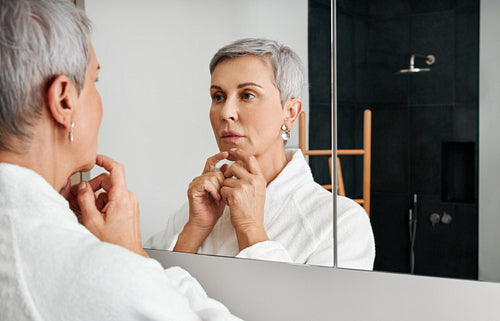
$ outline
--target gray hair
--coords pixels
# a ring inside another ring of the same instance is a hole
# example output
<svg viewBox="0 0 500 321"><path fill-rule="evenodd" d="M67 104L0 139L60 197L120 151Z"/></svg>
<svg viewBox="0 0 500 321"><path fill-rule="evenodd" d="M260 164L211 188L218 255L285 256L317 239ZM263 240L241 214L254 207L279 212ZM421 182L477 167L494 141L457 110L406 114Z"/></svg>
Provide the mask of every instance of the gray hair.
<svg viewBox="0 0 500 321"><path fill-rule="evenodd" d="M263 59L270 64L273 70L274 78L274 84L280 92L282 104L292 98L300 98L302 89L305 85L303 66L299 56L289 47L272 40L252 38L244 38L236 41L219 49L210 62L209 67L211 76L218 63L224 60L249 55L257 56Z"/></svg>
<svg viewBox="0 0 500 321"><path fill-rule="evenodd" d="M66 75L75 85L79 94L84 84L86 71L90 58L89 48L90 32L90 22L83 11L77 8L69 0L0 0L0 150L5 150L22 153L26 151L33 136L31 128L40 117L43 108L46 102L46 92L52 81L59 75Z"/></svg>

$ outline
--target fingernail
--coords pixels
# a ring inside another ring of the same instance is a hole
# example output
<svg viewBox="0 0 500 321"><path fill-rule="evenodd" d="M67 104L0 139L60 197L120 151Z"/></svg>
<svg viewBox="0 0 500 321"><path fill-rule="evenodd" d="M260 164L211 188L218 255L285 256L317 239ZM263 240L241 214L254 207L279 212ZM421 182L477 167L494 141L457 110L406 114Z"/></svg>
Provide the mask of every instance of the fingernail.
<svg viewBox="0 0 500 321"><path fill-rule="evenodd" d="M84 190L86 187L86 181L85 183L84 181L80 183L79 188L80 191Z"/></svg>
<svg viewBox="0 0 500 321"><path fill-rule="evenodd" d="M236 148L231 148L230 151L236 151L238 149Z"/></svg>

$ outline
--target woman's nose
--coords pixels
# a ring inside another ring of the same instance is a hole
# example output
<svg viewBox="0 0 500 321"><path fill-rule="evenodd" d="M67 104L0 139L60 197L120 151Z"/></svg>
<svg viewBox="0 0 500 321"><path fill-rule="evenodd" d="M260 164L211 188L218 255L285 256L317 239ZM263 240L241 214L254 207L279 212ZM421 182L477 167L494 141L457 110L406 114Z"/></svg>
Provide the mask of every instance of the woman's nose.
<svg viewBox="0 0 500 321"><path fill-rule="evenodd" d="M224 104L221 110L221 119L229 121L236 121L238 118L237 107L237 103L233 100L235 99L227 99Z"/></svg>

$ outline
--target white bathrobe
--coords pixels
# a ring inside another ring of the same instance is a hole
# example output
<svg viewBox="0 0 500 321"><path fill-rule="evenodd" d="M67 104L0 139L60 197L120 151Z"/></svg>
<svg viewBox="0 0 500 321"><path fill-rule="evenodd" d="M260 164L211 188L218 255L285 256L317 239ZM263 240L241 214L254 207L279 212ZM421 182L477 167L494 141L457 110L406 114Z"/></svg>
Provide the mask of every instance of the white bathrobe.
<svg viewBox="0 0 500 321"><path fill-rule="evenodd" d="M223 214L210 234L199 249L198 253L285 262L302 263L327 266L333 266L333 201L332 194L314 182L310 169L300 150L286 150L288 164L268 186L266 190L266 199L264 211L264 227L270 240L258 243L239 252L235 231L230 221L230 208L226 207ZM372 229L366 212L355 202L345 197L338 197L339 208L338 249L339 266L360 269L372 269L375 251ZM164 249L173 249L178 237L189 217L188 203L169 217L166 229L156 234L145 243L145 248Z"/></svg>
<svg viewBox="0 0 500 321"><path fill-rule="evenodd" d="M203 320L236 320L221 303L209 298L196 280L180 268L163 269L157 261L140 256L121 247L100 241L84 227L78 223L66 200L40 176L31 170L10 164L0 163L0 320Z"/></svg>

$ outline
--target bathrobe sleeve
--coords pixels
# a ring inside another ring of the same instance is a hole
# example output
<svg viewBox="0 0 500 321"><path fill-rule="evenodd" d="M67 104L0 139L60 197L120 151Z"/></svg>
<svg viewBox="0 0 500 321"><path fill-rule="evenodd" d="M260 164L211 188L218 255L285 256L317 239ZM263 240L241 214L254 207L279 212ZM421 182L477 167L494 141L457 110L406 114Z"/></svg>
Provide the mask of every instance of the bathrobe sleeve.
<svg viewBox="0 0 500 321"><path fill-rule="evenodd" d="M345 197L337 196L337 225L338 229L337 234L337 249L338 267L367 270L372 270L375 257L375 245L374 238L369 218L367 214L361 206L352 200Z"/></svg>
<svg viewBox="0 0 500 321"><path fill-rule="evenodd" d="M170 215L169 215L165 229L155 234L148 239L144 244L144 248L153 249L158 249L173 250L178 238L189 218L189 207L188 203L185 203L176 211Z"/></svg>

